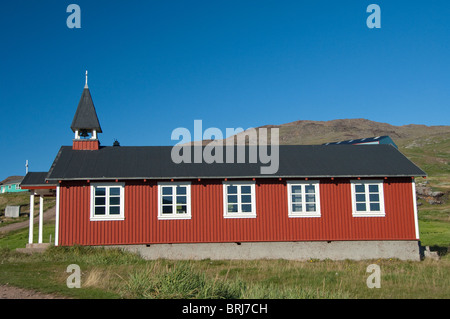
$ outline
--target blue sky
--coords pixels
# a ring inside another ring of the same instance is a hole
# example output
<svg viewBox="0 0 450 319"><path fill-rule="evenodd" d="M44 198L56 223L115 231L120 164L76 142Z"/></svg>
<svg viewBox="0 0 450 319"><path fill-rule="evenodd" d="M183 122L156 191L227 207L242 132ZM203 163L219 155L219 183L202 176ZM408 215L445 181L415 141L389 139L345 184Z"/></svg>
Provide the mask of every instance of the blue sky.
<svg viewBox="0 0 450 319"><path fill-rule="evenodd" d="M421 1L319 1L214 0L152 1L106 1L58 0L26 1L2 1L0 25L1 40L0 61L0 128L0 180L10 175L25 175L25 160L30 160L30 171L48 171L61 145L71 145L73 136L70 125L83 89L85 69L89 70L89 86L103 131L100 137L102 145L111 145L117 138L122 145L172 145L171 132L179 126L193 130L194 119L203 119L203 128L214 127L221 129L287 123L298 120L328 120L344 118L363 118L398 125L414 124L449 125L450 113L450 2L445 0ZM373 2L381 7L381 29L368 29L366 7ZM66 24L68 4L79 4L81 11L81 29L69 29Z"/></svg>

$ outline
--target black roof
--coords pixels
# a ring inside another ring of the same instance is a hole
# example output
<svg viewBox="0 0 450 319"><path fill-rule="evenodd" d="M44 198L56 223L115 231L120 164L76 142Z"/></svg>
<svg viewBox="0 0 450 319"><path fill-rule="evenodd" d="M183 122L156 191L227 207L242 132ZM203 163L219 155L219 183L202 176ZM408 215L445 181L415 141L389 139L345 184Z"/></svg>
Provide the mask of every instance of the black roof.
<svg viewBox="0 0 450 319"><path fill-rule="evenodd" d="M257 163L248 163L248 146L234 146L235 159L237 154L237 148L245 150L247 155L246 163L201 163L174 163L171 158L172 146L123 147L102 147L98 150L73 150L71 146L62 146L57 155L47 177L48 180L115 179L180 179L203 178L218 178L301 177L400 177L425 176L425 173L391 145L374 145L357 147L350 145L308 145L304 146L292 145L279 146L279 168L277 173L272 175L261 174L260 168L271 164L264 164L259 161L259 155ZM196 147L192 147L192 159Z"/></svg>
<svg viewBox="0 0 450 319"><path fill-rule="evenodd" d="M57 182L53 182L49 181L47 184L46 179L48 172L28 172L26 176L22 179L21 186L46 186L55 184Z"/></svg>
<svg viewBox="0 0 450 319"><path fill-rule="evenodd" d="M99 133L103 133L102 132L97 115L92 99L89 89L86 86L84 89L75 114L71 125L71 129L75 132L77 130L85 129L90 130L95 130Z"/></svg>

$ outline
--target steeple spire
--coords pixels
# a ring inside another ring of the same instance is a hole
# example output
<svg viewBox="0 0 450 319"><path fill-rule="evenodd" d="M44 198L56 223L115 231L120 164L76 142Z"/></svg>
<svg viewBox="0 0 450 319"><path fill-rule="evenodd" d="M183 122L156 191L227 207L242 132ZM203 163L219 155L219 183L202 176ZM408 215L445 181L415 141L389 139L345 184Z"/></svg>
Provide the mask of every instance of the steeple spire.
<svg viewBox="0 0 450 319"><path fill-rule="evenodd" d="M102 133L102 131L88 86L88 73L86 69L86 82L74 117L71 126L72 131L75 133L75 137L73 145L73 149L98 149L99 145L98 137L97 133Z"/></svg>

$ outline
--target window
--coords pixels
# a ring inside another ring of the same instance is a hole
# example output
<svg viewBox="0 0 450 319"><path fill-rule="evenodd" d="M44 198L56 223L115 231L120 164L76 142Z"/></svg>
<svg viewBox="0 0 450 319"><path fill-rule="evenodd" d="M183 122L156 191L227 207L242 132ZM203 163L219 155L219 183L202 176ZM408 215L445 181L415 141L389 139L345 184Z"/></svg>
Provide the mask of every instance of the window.
<svg viewBox="0 0 450 319"><path fill-rule="evenodd" d="M256 218L255 195L255 182L223 182L224 206L224 218Z"/></svg>
<svg viewBox="0 0 450 319"><path fill-rule="evenodd" d="M109 183L107 184L91 184L91 220L124 220L124 183Z"/></svg>
<svg viewBox="0 0 450 319"><path fill-rule="evenodd" d="M190 187L190 183L184 182L178 183L158 183L158 219L191 219Z"/></svg>
<svg viewBox="0 0 450 319"><path fill-rule="evenodd" d="M353 216L364 216L368 217L385 216L384 205L383 185L383 181L379 180L369 180L363 181L357 180L359 181L351 181L352 198L352 202Z"/></svg>
<svg viewBox="0 0 450 319"><path fill-rule="evenodd" d="M288 213L289 217L321 217L320 206L319 183L318 181L287 181L288 193L288 206L289 204Z"/></svg>

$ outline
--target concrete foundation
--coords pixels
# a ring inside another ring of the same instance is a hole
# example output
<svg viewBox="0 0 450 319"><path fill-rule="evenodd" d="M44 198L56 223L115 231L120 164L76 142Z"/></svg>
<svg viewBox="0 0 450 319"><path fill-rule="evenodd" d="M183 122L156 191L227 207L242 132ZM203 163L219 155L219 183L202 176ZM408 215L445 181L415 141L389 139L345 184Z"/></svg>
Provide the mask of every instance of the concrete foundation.
<svg viewBox="0 0 450 319"><path fill-rule="evenodd" d="M51 245L50 243L36 243L32 244L26 244L26 248L17 248L16 251L18 252L30 254L37 253L42 253L46 251Z"/></svg>
<svg viewBox="0 0 450 319"><path fill-rule="evenodd" d="M276 259L297 260L322 259L339 260L363 260L383 258L384 259L394 258L402 260L411 260L420 261L419 245L419 241L317 241L315 242L254 242L232 243L207 243L173 244L134 245L112 246L107 247L119 247L125 250L140 254L143 258L152 260L160 258L169 259L248 259Z"/></svg>

